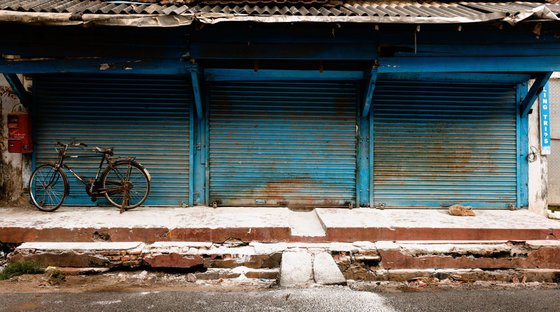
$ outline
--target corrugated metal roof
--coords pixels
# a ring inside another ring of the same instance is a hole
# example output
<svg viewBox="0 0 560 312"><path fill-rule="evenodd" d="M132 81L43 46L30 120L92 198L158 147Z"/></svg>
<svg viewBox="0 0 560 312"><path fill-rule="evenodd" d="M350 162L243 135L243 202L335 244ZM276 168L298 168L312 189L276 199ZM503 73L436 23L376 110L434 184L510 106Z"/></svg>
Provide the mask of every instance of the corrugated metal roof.
<svg viewBox="0 0 560 312"><path fill-rule="evenodd" d="M401 1L364 1L352 0L348 1L326 0L253 0L259 4L252 4L250 0L201 0L138 0L134 1L66 0L0 0L0 21L51 24L79 24L88 23L110 25L149 26L172 26L189 25L194 19L204 23L216 23L226 21L251 21L275 23L290 22L331 22L436 24L441 23L472 23L496 20L501 20L514 24L522 20L533 18L549 20L557 20L560 13L560 4L536 2L426 2L405 0Z"/></svg>

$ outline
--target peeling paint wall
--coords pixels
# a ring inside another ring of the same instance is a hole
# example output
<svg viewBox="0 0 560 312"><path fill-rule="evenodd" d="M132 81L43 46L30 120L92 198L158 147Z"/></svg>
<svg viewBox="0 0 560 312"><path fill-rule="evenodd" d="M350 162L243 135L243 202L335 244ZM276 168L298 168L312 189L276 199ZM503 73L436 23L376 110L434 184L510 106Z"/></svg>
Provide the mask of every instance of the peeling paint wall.
<svg viewBox="0 0 560 312"><path fill-rule="evenodd" d="M8 143L7 114L11 112L13 107L20 103L19 100L8 85L4 78L0 79L0 108L1 114L0 127L1 131L0 138L0 149L1 153L0 168L0 206L12 205L22 198L25 180L22 174L24 167L27 173L30 169L30 160L21 154L15 154L9 153L7 149Z"/></svg>
<svg viewBox="0 0 560 312"><path fill-rule="evenodd" d="M539 111L539 102L537 101L533 106L533 110L531 114L529 114L529 140L530 156L531 154L531 150L535 152L536 157L534 161L529 163L529 210L542 215L546 215L548 203L548 160L546 155L541 155L540 142Z"/></svg>

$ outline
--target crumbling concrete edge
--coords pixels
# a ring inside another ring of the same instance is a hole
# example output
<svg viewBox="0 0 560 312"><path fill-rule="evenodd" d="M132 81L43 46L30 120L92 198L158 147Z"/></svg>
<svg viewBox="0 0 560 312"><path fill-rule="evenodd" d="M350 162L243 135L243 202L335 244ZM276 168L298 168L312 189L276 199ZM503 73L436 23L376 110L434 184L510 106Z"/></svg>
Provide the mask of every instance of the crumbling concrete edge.
<svg viewBox="0 0 560 312"><path fill-rule="evenodd" d="M435 241L369 242L365 241L350 243L269 243L230 241L221 244L208 242L159 242L148 244L139 242L121 243L104 242L92 243L24 243L9 255L9 261L32 260L47 266L70 267L137 268L206 270L214 272L208 276L245 276L249 275L259 278L279 278L282 255L288 252L304 252L313 255L321 253L330 255L346 280L364 281L407 280L415 277L432 278L440 278L446 274L455 280L471 281L476 279L491 280L507 280L496 275L518 276L518 279L551 281L560 279L560 240L540 240L534 241L461 241L447 242Z"/></svg>

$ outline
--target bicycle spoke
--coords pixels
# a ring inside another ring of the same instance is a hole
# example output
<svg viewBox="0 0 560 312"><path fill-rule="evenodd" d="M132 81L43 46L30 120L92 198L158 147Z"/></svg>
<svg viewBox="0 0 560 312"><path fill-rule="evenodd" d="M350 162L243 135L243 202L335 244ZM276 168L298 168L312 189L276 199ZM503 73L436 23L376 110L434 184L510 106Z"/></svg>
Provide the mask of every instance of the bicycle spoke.
<svg viewBox="0 0 560 312"><path fill-rule="evenodd" d="M61 172L55 167L51 165L44 165L37 168L32 175L29 188L32 201L39 209L47 211L52 211L58 208L63 202L65 195L65 180L64 180Z"/></svg>
<svg viewBox="0 0 560 312"><path fill-rule="evenodd" d="M51 191L48 189L47 188L46 193L48 197L48 199L49 201L47 202L52 204L54 201L52 197Z"/></svg>
<svg viewBox="0 0 560 312"><path fill-rule="evenodd" d="M119 163L112 167L111 169L104 178L104 187L106 190L106 197L112 204L118 207L124 207L128 209L136 207L145 200L149 191L149 182L143 172L142 169L133 163ZM118 185L118 187L113 186Z"/></svg>

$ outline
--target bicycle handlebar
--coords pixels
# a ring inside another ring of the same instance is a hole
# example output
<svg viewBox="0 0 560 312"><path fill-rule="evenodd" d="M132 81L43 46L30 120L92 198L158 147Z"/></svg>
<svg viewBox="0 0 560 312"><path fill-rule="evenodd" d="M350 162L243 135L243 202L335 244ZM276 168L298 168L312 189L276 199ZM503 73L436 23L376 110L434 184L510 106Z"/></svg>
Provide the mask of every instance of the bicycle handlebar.
<svg viewBox="0 0 560 312"><path fill-rule="evenodd" d="M68 146L81 147L87 147L87 144L79 142L75 142L73 141L67 144L64 144L58 141L57 144L57 146L65 147L67 148Z"/></svg>

